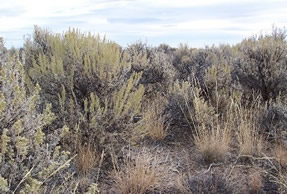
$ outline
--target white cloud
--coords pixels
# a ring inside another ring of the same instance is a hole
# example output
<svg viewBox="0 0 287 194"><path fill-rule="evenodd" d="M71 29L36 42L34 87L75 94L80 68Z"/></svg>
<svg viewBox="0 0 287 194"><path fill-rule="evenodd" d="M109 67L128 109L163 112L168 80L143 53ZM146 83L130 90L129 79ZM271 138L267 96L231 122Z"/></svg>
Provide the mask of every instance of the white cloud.
<svg viewBox="0 0 287 194"><path fill-rule="evenodd" d="M281 27L287 24L287 13L285 8L287 4L286 0L273 0L272 2L267 0L242 0L238 1L222 0L112 0L38 0L0 0L0 36L4 36L9 45L21 46L22 41L18 38L27 33L32 33L33 25L37 25L50 28L53 31L60 32L70 27L77 27L84 31L90 31L96 33L107 34L109 38L114 39L124 44L135 41L137 39L150 39L152 43L156 43L164 37L167 43L173 43L179 41L188 41L208 40L214 38L218 41L225 42L227 38L232 38L230 42L238 41L244 37L248 36L263 30L267 31L271 29L272 23ZM199 36L194 38L193 34Z"/></svg>

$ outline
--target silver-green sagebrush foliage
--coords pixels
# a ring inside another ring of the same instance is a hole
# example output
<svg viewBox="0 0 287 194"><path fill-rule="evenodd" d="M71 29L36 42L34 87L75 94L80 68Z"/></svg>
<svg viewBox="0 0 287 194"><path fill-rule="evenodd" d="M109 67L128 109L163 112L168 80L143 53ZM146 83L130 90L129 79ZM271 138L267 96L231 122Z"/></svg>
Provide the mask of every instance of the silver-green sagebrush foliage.
<svg viewBox="0 0 287 194"><path fill-rule="evenodd" d="M62 126L66 124L73 129L75 125L79 125L80 133L84 136L88 136L98 139L95 141L103 141L103 137L108 130L109 132L123 129L141 109L141 101L144 91L144 87L139 83L142 73L131 72L131 64L127 62L125 54L118 44L96 35L81 33L79 30L71 29L62 34L55 34L35 26L33 38L26 41L25 48L25 69L27 73L28 88L33 87L38 82L42 89L41 97L52 104L52 109L59 118L56 122L56 126Z"/></svg>
<svg viewBox="0 0 287 194"><path fill-rule="evenodd" d="M39 103L39 96L40 88L37 84L32 95L27 96L25 86L25 78L23 65L19 61L16 56L12 56L7 62L1 63L0 70L0 160L0 193L41 193L48 187L53 187L55 192L60 184L62 177L62 170L69 165L70 159L70 154L62 150L58 143L64 134L61 129L55 130L54 134L47 135L44 131L44 127L52 122L55 118L55 114L51 113L51 104L46 104L41 112L37 111Z"/></svg>
<svg viewBox="0 0 287 194"><path fill-rule="evenodd" d="M149 99L153 100L158 93L166 93L169 85L174 81L176 73L175 69L172 64L173 52L171 48L167 46L162 45L158 47L153 47L149 46L145 43L140 42L136 42L136 43L129 45L124 51L127 57L127 61L131 63L131 70L134 72L141 72L142 76L139 82L145 86L145 96L144 94L145 99Z"/></svg>
<svg viewBox="0 0 287 194"><path fill-rule="evenodd" d="M6 54L4 54L8 51L7 50L4 46L4 42L2 37L0 37L0 64L3 64L5 60L6 56Z"/></svg>
<svg viewBox="0 0 287 194"><path fill-rule="evenodd" d="M246 93L250 93L253 91L260 93L265 101L274 100L280 96L285 98L286 94L287 70L286 62L287 49L286 36L286 32L284 29L280 29L274 28L272 34L261 35L246 39L240 43L238 56L235 61L235 71L234 78L239 80L241 84L245 89Z"/></svg>

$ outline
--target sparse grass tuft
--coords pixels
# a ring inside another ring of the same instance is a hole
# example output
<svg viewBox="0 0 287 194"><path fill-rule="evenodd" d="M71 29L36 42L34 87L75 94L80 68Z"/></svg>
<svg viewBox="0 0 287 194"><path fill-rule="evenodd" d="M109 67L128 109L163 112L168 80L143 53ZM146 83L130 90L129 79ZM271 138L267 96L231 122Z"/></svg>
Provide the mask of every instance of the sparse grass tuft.
<svg viewBox="0 0 287 194"><path fill-rule="evenodd" d="M275 154L276 159L277 159L281 166L286 167L287 167L287 149L285 145L283 145L279 144L281 145L276 145L275 148L274 152Z"/></svg>
<svg viewBox="0 0 287 194"><path fill-rule="evenodd" d="M76 164L79 174L84 175L84 176L88 174L90 170L94 167L98 160L100 155L94 147L89 143L82 145L80 142L78 146L78 151L76 159Z"/></svg>
<svg viewBox="0 0 287 194"><path fill-rule="evenodd" d="M149 137L154 140L159 141L163 140L167 135L168 122L167 121L166 117L162 113L166 103L166 99L162 97L157 97L157 100L156 100L148 105L143 113L142 119L137 123L137 127L134 128L131 134L132 135L131 140L136 141L142 139L145 137Z"/></svg>
<svg viewBox="0 0 287 194"><path fill-rule="evenodd" d="M167 126L165 123L165 117L160 115L160 111L162 108L160 107L160 103L153 103L152 105L147 108L147 110L144 115L145 122L145 126L148 132L148 136L155 140L162 140L166 137L167 133Z"/></svg>
<svg viewBox="0 0 287 194"><path fill-rule="evenodd" d="M120 169L115 169L113 173L113 178L115 182L115 186L119 193L126 194L142 194L150 191L150 192L156 189L161 187L163 181L166 177L166 174L168 170L166 165L160 164L160 159L145 151L136 155L134 159L127 157L123 165Z"/></svg>
<svg viewBox="0 0 287 194"><path fill-rule="evenodd" d="M237 117L239 123L237 133L237 139L239 144L240 152L241 155L260 155L263 150L264 146L264 141L263 137L259 133L258 125L256 121L255 115L256 113L252 110L246 110L242 108L239 109Z"/></svg>
<svg viewBox="0 0 287 194"><path fill-rule="evenodd" d="M252 174L250 174L248 178L249 178L249 182L250 192L253 193L259 193L261 188L263 184L263 178L260 172L258 171L253 172Z"/></svg>

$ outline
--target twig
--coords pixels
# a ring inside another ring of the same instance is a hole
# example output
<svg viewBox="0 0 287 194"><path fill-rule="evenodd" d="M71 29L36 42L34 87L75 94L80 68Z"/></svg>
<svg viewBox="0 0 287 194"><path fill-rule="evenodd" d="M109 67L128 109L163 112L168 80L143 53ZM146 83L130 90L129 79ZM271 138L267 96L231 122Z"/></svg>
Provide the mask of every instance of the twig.
<svg viewBox="0 0 287 194"><path fill-rule="evenodd" d="M263 172L274 179L275 180L269 180L272 182L276 183L285 187L286 189L287 187L287 185L281 181L280 182L279 178L273 175L267 171L263 171Z"/></svg>
<svg viewBox="0 0 287 194"><path fill-rule="evenodd" d="M276 171L278 172L278 170L271 160L263 153L263 154L266 158L271 164ZM275 157L275 159L276 159L276 158Z"/></svg>
<svg viewBox="0 0 287 194"><path fill-rule="evenodd" d="M238 156L233 164L233 165L227 177L229 177L234 169L236 167L234 166L239 166L235 164L237 164L237 163L239 159L239 158L243 157L247 157L251 158L255 160L267 160L272 164L273 168L275 168L274 165L271 160L276 160L276 158L272 157L270 157L266 156L263 152L264 156L265 157L255 157L251 155L240 155ZM243 166L245 166L244 164ZM277 170L276 168L275 170Z"/></svg>
<svg viewBox="0 0 287 194"><path fill-rule="evenodd" d="M104 159L105 152L103 149L101 156L101 158L99 164L98 171L96 179L98 181L100 173L100 170L102 166L103 159Z"/></svg>
<svg viewBox="0 0 287 194"><path fill-rule="evenodd" d="M28 176L32 171L34 167L34 164L32 167L26 174L19 183L16 187L14 191L13 190L13 194L14 194L20 185L25 181Z"/></svg>
<svg viewBox="0 0 287 194"><path fill-rule="evenodd" d="M54 175L68 164L77 156L77 154L75 155L64 163L64 164L59 167L53 172L44 180L42 184L48 180L48 179Z"/></svg>
<svg viewBox="0 0 287 194"><path fill-rule="evenodd" d="M79 185L79 181L77 181L76 185L73 191L73 194L75 194L77 189Z"/></svg>
<svg viewBox="0 0 287 194"><path fill-rule="evenodd" d="M234 162L232 167L227 177L231 176L231 174L234 168L237 163L239 158L240 158L240 154L236 159L235 162Z"/></svg>
<svg viewBox="0 0 287 194"><path fill-rule="evenodd" d="M213 166L219 166L224 164L222 163L217 163L219 164L213 163L211 163L208 169L204 172L198 175L202 175L205 174L209 172Z"/></svg>
<svg viewBox="0 0 287 194"><path fill-rule="evenodd" d="M276 160L276 158L272 157L270 157L266 156L263 152L264 156L265 157L255 157L251 155L239 155L239 159L241 157L247 157L257 160L267 160L271 162L272 163L270 160Z"/></svg>

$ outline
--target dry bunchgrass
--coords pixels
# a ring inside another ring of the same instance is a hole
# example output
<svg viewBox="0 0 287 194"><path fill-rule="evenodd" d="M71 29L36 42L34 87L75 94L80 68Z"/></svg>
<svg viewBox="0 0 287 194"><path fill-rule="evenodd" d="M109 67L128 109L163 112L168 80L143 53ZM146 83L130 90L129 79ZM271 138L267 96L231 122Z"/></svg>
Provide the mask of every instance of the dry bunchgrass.
<svg viewBox="0 0 287 194"><path fill-rule="evenodd" d="M167 132L168 124L165 117L162 113L162 111L165 105L166 101L166 99L162 97L158 97L158 99L148 105L143 113L142 120L140 120L136 128L134 128L131 135L132 135L132 140L135 141L142 139L145 137L150 137L151 139L159 141L164 139L167 135Z"/></svg>
<svg viewBox="0 0 287 194"><path fill-rule="evenodd" d="M176 183L176 187L180 192L181 193L191 193L191 190L188 188L186 178L183 174L179 174L179 176L177 178Z"/></svg>
<svg viewBox="0 0 287 194"><path fill-rule="evenodd" d="M255 111L251 110L246 110L242 108L240 108L239 112L238 110L237 118L239 122L237 130L237 139L239 144L240 154L243 155L260 155L263 150L264 146L264 141L263 137L259 133L258 125L256 121L255 115Z"/></svg>
<svg viewBox="0 0 287 194"><path fill-rule="evenodd" d="M272 171L265 170L264 172L269 178L271 183L275 184L277 185L278 193L287 193L287 173L286 168L282 168L282 167L277 165L269 160L269 164L271 165L272 169Z"/></svg>
<svg viewBox="0 0 287 194"><path fill-rule="evenodd" d="M203 157L206 162L213 162L218 161L223 159L229 149L229 145L231 137L231 132L229 124L230 124L225 117L219 119L218 109L219 111L219 95L218 90L215 90L216 107L214 107L210 101L204 98L203 95L205 92L201 87L197 79L193 77L189 82L181 82L183 83L176 82L170 92L177 96L180 96L180 98L176 100L188 124L193 131L193 135L194 143L199 149Z"/></svg>
<svg viewBox="0 0 287 194"><path fill-rule="evenodd" d="M275 147L274 154L275 152L275 156L277 160L280 164L281 166L286 167L287 167L287 150L286 146L279 144L281 145L276 145Z"/></svg>
<svg viewBox="0 0 287 194"><path fill-rule="evenodd" d="M139 153L134 156L131 155L126 157L123 165L119 169L115 169L112 174L112 178L114 179L115 183L115 187L119 193L126 194L141 194L145 193L149 191L153 191L162 187L164 179L167 177L168 168L165 164L160 164L161 160L158 158L145 151Z"/></svg>
<svg viewBox="0 0 287 194"><path fill-rule="evenodd" d="M287 174L286 170L284 173L284 171L280 171L278 177L272 177L274 178L274 182L279 186L279 192L282 193L287 193Z"/></svg>
<svg viewBox="0 0 287 194"><path fill-rule="evenodd" d="M167 133L167 126L166 126L164 117L158 114L156 105L152 105L154 106L149 107L147 111L144 116L146 120L146 124L145 127L147 128L148 136L152 138L154 140L162 140L166 137Z"/></svg>
<svg viewBox="0 0 287 194"><path fill-rule="evenodd" d="M79 173L79 174L83 175L87 175L92 168L94 167L98 160L100 155L94 147L89 143L82 145L80 142L78 145L78 151L77 156L75 160L76 162L76 166Z"/></svg>
<svg viewBox="0 0 287 194"><path fill-rule="evenodd" d="M231 138L230 130L228 126L222 127L218 125L218 126L211 127L211 129L203 125L197 132L194 136L194 142L195 144L199 149L203 156L205 161L210 163L213 162L223 160L224 156L225 156L229 149L229 145Z"/></svg>
<svg viewBox="0 0 287 194"><path fill-rule="evenodd" d="M149 136L154 140L162 140L166 137L167 133L167 127L165 126L163 117L159 117L161 118L157 118L151 125L153 126L150 126L149 131Z"/></svg>
<svg viewBox="0 0 287 194"><path fill-rule="evenodd" d="M260 172L259 171L255 171L250 174L249 173L248 180L250 191L252 193L259 193L261 188L263 185L263 178Z"/></svg>

